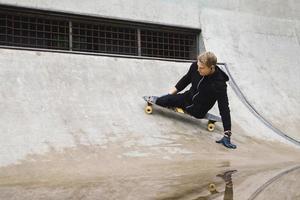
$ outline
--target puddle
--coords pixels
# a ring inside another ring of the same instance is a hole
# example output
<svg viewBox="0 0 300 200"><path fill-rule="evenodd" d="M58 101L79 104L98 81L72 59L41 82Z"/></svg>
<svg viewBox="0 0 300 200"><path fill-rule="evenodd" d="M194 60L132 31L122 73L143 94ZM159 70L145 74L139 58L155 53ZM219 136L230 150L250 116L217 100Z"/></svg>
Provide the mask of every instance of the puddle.
<svg viewBox="0 0 300 200"><path fill-rule="evenodd" d="M197 200L220 199L224 200L281 199L299 199L300 193L297 188L300 188L300 165L285 163L278 165L272 165L241 167L234 167L227 163L202 161L193 161L186 163L175 162L171 163L157 164L149 162L144 165L137 163L131 166L127 164L119 167L120 173L113 171L105 175L91 166L85 170L75 170L71 167L65 169L64 174L49 173L53 176L46 175L38 171L31 173L30 177L24 178L25 174L17 173L15 177L1 175L0 195L0 199L20 199L24 200L31 199L117 199L133 199L182 200ZM130 168L136 164L136 168ZM80 167L89 167L84 165Z"/></svg>
<svg viewBox="0 0 300 200"><path fill-rule="evenodd" d="M135 145L125 148L119 143L110 143L105 149L100 145L83 145L78 143L75 147L60 149L50 148L48 153L29 155L18 163L0 168L0 200L12 200L52 199L59 200L71 199L130 200L173 200L230 199L240 200L265 199L279 200L286 199L299 199L300 177L300 164L297 159L297 154L281 148L276 147L281 154L269 148L266 144L263 149L255 146L255 151L251 152L247 149L240 148L239 151L225 151L221 149L217 151L207 151L212 147L203 148L197 142L191 146L185 145L185 148L195 152L194 154L168 152L174 147L173 142L167 151L165 146L157 146L161 149L154 151L150 151L153 147L143 147L136 148ZM127 152L131 156L124 156Z"/></svg>

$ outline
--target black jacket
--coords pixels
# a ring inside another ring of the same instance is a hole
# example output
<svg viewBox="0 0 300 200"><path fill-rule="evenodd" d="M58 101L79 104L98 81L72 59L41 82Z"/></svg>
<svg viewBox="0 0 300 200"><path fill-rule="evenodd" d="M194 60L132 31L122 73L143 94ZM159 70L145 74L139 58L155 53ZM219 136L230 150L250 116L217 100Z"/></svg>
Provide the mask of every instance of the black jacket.
<svg viewBox="0 0 300 200"><path fill-rule="evenodd" d="M201 76L198 71L197 62L193 62L190 68L186 75L183 76L175 86L179 93L181 91L191 83L192 84L190 89L184 93L186 111L193 116L197 118L203 118L208 111L213 107L216 101L218 102L218 106L223 123L224 131L231 130L231 121L230 112L227 93L227 85L226 83L229 79L227 75L217 66L215 71L212 75L206 76Z"/></svg>

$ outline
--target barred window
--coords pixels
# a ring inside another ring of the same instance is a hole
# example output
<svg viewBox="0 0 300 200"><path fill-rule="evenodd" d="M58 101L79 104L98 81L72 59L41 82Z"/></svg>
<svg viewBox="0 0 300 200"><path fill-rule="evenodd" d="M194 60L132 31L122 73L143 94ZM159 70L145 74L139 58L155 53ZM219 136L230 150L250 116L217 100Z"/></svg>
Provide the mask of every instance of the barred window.
<svg viewBox="0 0 300 200"><path fill-rule="evenodd" d="M157 57L171 58L186 59L191 58L197 54L196 49L196 35L191 34L187 34L172 32L163 31L141 30L141 43L142 55L146 56Z"/></svg>
<svg viewBox="0 0 300 200"><path fill-rule="evenodd" d="M25 15L1 14L0 17L0 44L12 46L20 46L27 47L44 48L68 50L69 46L69 41L68 22L66 21L54 20Z"/></svg>
<svg viewBox="0 0 300 200"><path fill-rule="evenodd" d="M92 17L50 12L9 6L2 6L0 9L0 45L8 46L63 50L65 51L115 54L148 57L175 59L192 60L196 58L199 49L197 41L200 30L190 29L150 24L146 24Z"/></svg>
<svg viewBox="0 0 300 200"><path fill-rule="evenodd" d="M73 50L78 51L86 51L107 53L126 54L133 55L137 55L138 44L137 41L137 33L136 29L132 28L120 27L109 25L97 24L77 23L73 23Z"/></svg>

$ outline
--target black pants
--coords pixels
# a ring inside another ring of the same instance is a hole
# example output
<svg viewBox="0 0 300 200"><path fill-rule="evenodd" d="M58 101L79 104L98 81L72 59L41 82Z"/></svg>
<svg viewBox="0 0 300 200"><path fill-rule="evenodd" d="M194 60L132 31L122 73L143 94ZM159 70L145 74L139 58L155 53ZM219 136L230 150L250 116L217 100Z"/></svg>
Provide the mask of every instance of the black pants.
<svg viewBox="0 0 300 200"><path fill-rule="evenodd" d="M157 104L164 107L174 107L183 108L181 109L185 110L185 95L183 94L177 94L171 95L169 94L158 98L156 102L156 104Z"/></svg>
<svg viewBox="0 0 300 200"><path fill-rule="evenodd" d="M156 104L157 104L164 107L176 107L181 108L187 112L189 114L195 117L196 118L200 119L204 118L207 113L208 112L201 109L190 108L186 109L186 107L191 105L192 103L187 100L187 93L182 93L184 94L178 94L170 95L170 94L160 97L156 100Z"/></svg>

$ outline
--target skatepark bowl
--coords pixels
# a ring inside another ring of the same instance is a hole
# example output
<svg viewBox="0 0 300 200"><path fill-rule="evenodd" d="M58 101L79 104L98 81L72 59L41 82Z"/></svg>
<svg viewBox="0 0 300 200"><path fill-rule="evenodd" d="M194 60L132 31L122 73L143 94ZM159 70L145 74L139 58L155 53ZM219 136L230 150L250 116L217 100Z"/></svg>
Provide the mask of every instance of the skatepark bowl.
<svg viewBox="0 0 300 200"><path fill-rule="evenodd" d="M237 149L228 149L214 141L223 137L223 124L217 121L212 132L207 131L207 121L154 106L150 115L145 113L146 102L141 97L149 95L161 96L167 93L187 71L191 64L191 60L179 60L75 51L72 46L72 22L67 20L64 31L71 39L65 42L68 50L36 49L14 46L0 46L0 200L190 200L214 199L219 200L300 200L300 83L300 5L299 0L265 0L261 1L239 0L152 0L69 1L65 0L41 1L0 0L0 5L20 6L32 14L32 9L37 9L37 20L46 24L49 20L40 20L41 12L53 12L54 18L76 15L75 21L79 23L85 19L98 19L126 21L126 25L138 24L140 28L134 33L140 33L145 24L154 29L167 26L169 30L186 28L199 30L199 50L213 51L218 57L218 65L230 78L227 89L230 107L232 130L232 143L237 144ZM73 37L79 43L88 41L89 23L81 33L87 37ZM5 38L2 33L5 14L0 13L0 39ZM219 116L217 103L209 112ZM26 24L24 33L31 37ZM26 18L29 25L33 19Z"/></svg>
<svg viewBox="0 0 300 200"><path fill-rule="evenodd" d="M243 96L236 92L233 82L229 83L228 91L232 117L233 142L239 147L235 150L227 149L214 141L222 137L222 123L217 123L214 132L207 131L207 120L201 120L165 109L155 108L151 115L145 113L145 101L141 98L146 94L160 94L186 72L186 63L108 57L88 56L55 53L0 49L4 64L13 59L15 63L8 68L1 66L2 77L7 77L2 82L2 104L1 135L6 140L1 140L0 199L8 200L13 199L130 199L218 199L299 199L300 178L299 145L277 133L260 120L242 100ZM104 75L111 71L117 70L125 76L117 78ZM59 64L61 60L71 61L62 68ZM30 64L24 66L23 59L30 60ZM19 53L19 60L14 60L15 52ZM164 78L171 70L174 75ZM119 96L124 90L128 93L123 96Z"/></svg>

